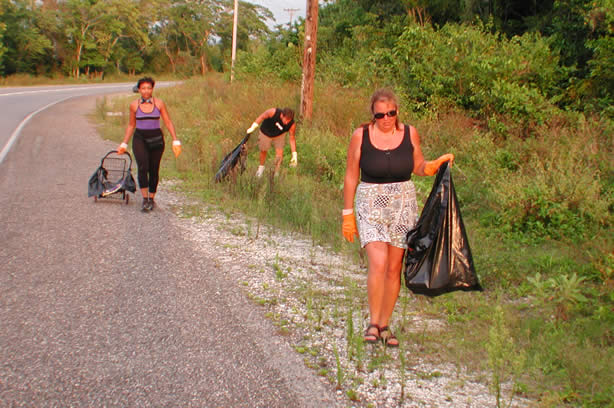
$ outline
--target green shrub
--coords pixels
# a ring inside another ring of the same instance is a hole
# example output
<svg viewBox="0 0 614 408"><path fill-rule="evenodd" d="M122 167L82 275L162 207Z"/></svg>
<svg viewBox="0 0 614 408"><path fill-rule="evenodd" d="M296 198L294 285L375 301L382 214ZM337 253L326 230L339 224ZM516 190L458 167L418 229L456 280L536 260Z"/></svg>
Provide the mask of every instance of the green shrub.
<svg viewBox="0 0 614 408"><path fill-rule="evenodd" d="M302 63L302 53L300 48L293 43L279 44L273 47L268 47L263 44L254 45L251 50L238 52L235 70L238 77L245 77L245 74L253 74L269 76L276 80L291 81L300 81L302 73L301 67Z"/></svg>
<svg viewBox="0 0 614 408"><path fill-rule="evenodd" d="M552 108L548 100L549 93L561 79L558 61L549 48L549 42L536 34L527 34L507 40L496 34L492 34L487 26L447 24L438 31L431 27L412 24L406 27L394 48L397 78L400 84L419 100L427 100L434 96L449 98L459 107L476 111L484 117L488 117L495 113L508 114L525 123L542 123Z"/></svg>

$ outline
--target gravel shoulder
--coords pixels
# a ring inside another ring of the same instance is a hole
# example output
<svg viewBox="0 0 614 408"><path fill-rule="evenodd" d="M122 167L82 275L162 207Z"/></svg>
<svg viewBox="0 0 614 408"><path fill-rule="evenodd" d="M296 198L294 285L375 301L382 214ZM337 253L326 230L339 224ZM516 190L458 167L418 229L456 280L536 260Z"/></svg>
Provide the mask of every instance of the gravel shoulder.
<svg viewBox="0 0 614 408"><path fill-rule="evenodd" d="M163 185L161 199L167 209L177 215L173 221L187 239L191 240L195 251L212 260L242 291L253 302L256 313L263 313L274 323L288 345L292 346L303 359L304 363L336 389L337 396L346 406L377 407L475 407L496 406L496 400L488 385L488 373L472 373L451 364L436 365L429 363L427 355L414 355L407 361L401 362L399 350L373 346L362 349L356 345L367 322L366 285L365 269L352 260L314 243L306 237L277 230L242 214L229 215L174 191L174 181L165 181ZM416 332L428 331L436 333L447 328L444 321L421 316L414 305L416 298L401 289L407 320L400 323L401 305L397 305L391 326L407 324ZM506 406L525 407L535 405L532 401L516 397L510 402L511 384L503 384ZM351 318L352 334L348 333L348 325Z"/></svg>

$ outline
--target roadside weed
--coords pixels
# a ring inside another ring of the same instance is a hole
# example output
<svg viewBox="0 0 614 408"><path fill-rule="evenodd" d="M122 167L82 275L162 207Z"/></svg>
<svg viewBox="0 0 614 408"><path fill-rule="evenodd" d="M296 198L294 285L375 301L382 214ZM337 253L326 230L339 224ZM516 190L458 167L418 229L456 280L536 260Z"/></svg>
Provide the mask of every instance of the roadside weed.
<svg viewBox="0 0 614 408"><path fill-rule="evenodd" d="M496 306L494 311L493 322L489 332L489 339L486 347L488 354L488 364L492 373L491 388L495 395L497 408L504 406L503 383L510 380L513 384L512 391L510 397L510 405L516 386L516 380L525 363L525 356L515 345L506 324L503 310L501 306Z"/></svg>

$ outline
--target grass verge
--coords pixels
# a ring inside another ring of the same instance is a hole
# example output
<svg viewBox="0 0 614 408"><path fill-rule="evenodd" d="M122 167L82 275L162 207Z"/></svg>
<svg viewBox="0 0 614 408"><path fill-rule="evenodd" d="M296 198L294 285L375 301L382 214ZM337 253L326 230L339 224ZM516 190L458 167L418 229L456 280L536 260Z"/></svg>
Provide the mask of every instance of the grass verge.
<svg viewBox="0 0 614 408"><path fill-rule="evenodd" d="M486 291L481 294L454 293L433 299L401 297L395 313L404 358L391 361L387 354L372 354L359 345L364 318L365 291L355 289L350 296L339 297L315 293L308 287L299 288L292 294L304 304L313 334L324 325L346 327L350 312L354 329L333 352L333 364L317 369L335 385L346 387L349 400L357 399L362 373L399 362L409 367L417 354L427 356L432 362L451 363L459 369L483 374L499 404L524 395L542 406L611 406L614 402L614 256L611 230L612 190L608 180L612 177L610 124L577 121L541 130L541 135L531 140L513 140L493 136L482 124L455 111L436 115L401 119L415 125L421 134L427 159L451 150L457 157L453 173L477 269ZM301 232L315 244L322 244L347 256L357 267L365 263L359 247L342 242L339 237L339 214L346 148L352 130L368 117L366 106L368 92L326 85L318 87L313 122L298 124L299 168L288 169L288 146L279 177L254 178L258 155L254 140L250 141L246 173L220 185L212 181L220 159L238 142L255 117L270 106L299 106L299 88L265 79L229 84L214 75L204 80L192 80L179 87L155 92L167 103L185 150L176 162L169 154L164 156L162 177L179 179L178 190L230 216L235 210L253 216L252 238L266 239L259 226L270 225L280 230ZM119 142L126 124L126 116L106 116L106 111L126 112L129 100L99 99L96 114L104 136ZM412 315L445 322L446 330L413 330ZM357 375L344 375L338 355L345 353L354 355ZM419 204L423 203L433 181L428 178L415 178ZM286 281L284 268L276 268L275 275L280 282ZM317 368L320 349L308 363ZM368 377L380 387L388 380ZM343 283L351 289L357 282L349 280ZM581 157L581 175L574 157ZM296 347L314 350L309 344Z"/></svg>

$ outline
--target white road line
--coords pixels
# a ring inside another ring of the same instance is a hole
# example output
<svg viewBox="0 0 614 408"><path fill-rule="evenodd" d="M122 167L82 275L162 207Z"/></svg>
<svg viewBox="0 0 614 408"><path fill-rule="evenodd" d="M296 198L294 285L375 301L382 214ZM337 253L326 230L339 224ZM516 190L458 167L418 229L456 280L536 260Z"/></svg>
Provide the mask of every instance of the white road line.
<svg viewBox="0 0 614 408"><path fill-rule="evenodd" d="M62 102L66 100L74 97L75 96L70 96L51 103L33 112L26 116L14 131L11 135L8 141L0 153L0 165L8 153L12 146L18 138L22 129L32 117L44 110L58 103Z"/></svg>
<svg viewBox="0 0 614 408"><path fill-rule="evenodd" d="M98 89L103 88L124 88L128 85L111 85L113 86L105 85L100 85L96 86L84 86L68 88L49 89L41 90L21 91L9 93L0 93L0 97L3 96L22 95L24 94L41 93L60 92L78 90ZM127 88L126 92L131 92L131 90Z"/></svg>

